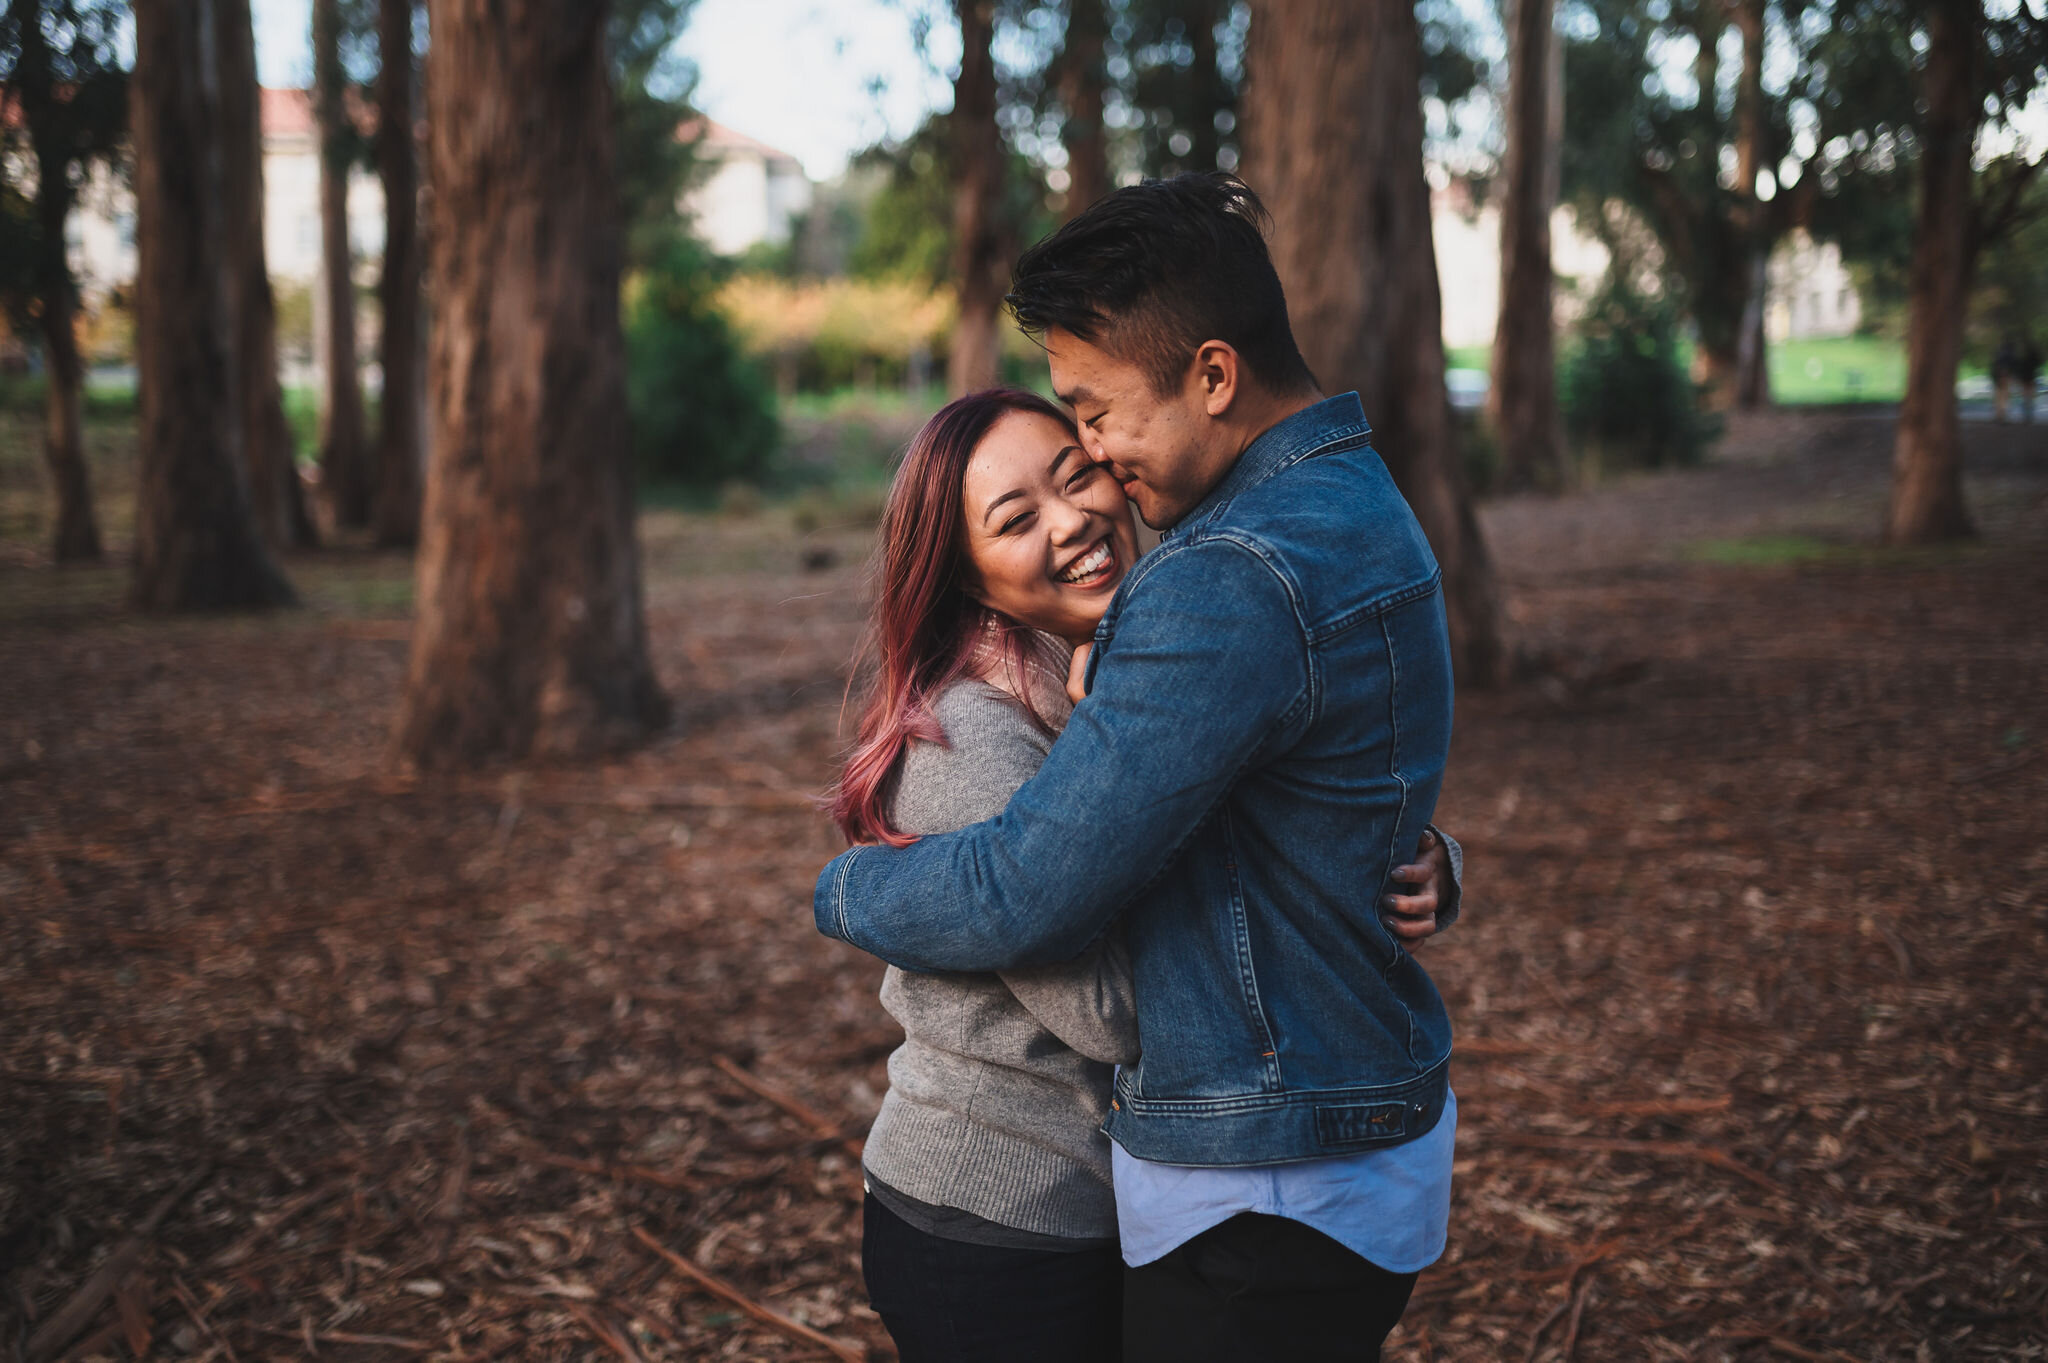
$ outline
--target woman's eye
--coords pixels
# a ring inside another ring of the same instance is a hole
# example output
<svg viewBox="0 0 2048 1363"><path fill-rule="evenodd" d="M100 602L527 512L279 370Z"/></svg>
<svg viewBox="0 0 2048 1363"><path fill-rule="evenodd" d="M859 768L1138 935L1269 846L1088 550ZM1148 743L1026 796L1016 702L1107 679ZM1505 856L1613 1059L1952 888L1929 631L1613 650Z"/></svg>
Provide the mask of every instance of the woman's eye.
<svg viewBox="0 0 2048 1363"><path fill-rule="evenodd" d="M1091 480L1100 470L1100 466L1088 461L1077 469L1074 474L1070 477L1068 485L1070 489L1079 487Z"/></svg>
<svg viewBox="0 0 2048 1363"><path fill-rule="evenodd" d="M1021 527L1030 517L1032 513L1026 512L1013 517L1004 523L998 533L1003 534L1008 534Z"/></svg>

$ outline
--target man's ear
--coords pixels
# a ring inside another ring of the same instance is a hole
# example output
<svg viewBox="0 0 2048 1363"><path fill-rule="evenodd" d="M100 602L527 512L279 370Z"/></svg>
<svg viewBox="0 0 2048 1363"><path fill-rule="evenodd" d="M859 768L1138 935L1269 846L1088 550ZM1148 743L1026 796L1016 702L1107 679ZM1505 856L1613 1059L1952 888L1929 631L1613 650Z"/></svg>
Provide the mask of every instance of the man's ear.
<svg viewBox="0 0 2048 1363"><path fill-rule="evenodd" d="M1210 417L1223 417L1229 412L1237 395L1242 374L1241 360L1233 346L1219 340L1211 340L1203 343L1196 352L1191 371L1191 381L1195 387L1195 392Z"/></svg>

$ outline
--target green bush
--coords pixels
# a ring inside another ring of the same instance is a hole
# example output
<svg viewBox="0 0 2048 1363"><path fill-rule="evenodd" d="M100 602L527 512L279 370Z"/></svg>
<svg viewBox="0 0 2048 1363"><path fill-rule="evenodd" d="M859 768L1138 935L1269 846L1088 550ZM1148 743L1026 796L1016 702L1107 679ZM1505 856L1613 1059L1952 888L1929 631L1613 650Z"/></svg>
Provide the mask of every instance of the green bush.
<svg viewBox="0 0 2048 1363"><path fill-rule="evenodd" d="M636 462L643 482L709 488L737 481L759 483L766 479L781 438L772 389L759 367L743 353L730 325L712 301L721 281L716 261L701 244L687 240L671 243L651 266L628 283L625 313L629 405Z"/></svg>
<svg viewBox="0 0 2048 1363"><path fill-rule="evenodd" d="M1610 280L1581 317L1559 378L1567 433L1584 472L1596 474L1603 469L1679 466L1697 463L1714 432L1713 421L1701 411L1682 351L1679 313L1668 299L1646 297L1621 280Z"/></svg>

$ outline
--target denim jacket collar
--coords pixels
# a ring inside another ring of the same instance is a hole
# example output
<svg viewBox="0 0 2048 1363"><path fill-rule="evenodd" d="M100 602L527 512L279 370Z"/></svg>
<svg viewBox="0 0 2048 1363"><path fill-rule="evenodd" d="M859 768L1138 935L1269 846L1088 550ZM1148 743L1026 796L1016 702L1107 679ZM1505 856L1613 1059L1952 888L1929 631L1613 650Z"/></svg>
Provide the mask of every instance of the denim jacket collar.
<svg viewBox="0 0 2048 1363"><path fill-rule="evenodd" d="M1371 430L1365 418L1359 396L1355 391L1324 399L1285 418L1256 437L1217 486L1200 503L1162 536L1167 539L1209 519L1235 498L1300 459L1345 441L1371 436Z"/></svg>

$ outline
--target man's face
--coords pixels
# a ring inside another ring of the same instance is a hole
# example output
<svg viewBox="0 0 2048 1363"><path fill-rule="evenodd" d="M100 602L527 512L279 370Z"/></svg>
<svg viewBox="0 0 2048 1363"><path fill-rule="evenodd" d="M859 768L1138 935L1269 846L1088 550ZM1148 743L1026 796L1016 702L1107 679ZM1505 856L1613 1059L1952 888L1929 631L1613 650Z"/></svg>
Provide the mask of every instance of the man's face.
<svg viewBox="0 0 2048 1363"><path fill-rule="evenodd" d="M1161 531L1178 522L1203 499L1228 467L1228 456L1210 448L1219 437L1191 359L1189 376L1174 392L1158 393L1143 368L1057 327L1044 337L1054 391L1073 411L1085 451L1098 462L1106 464L1148 525Z"/></svg>

